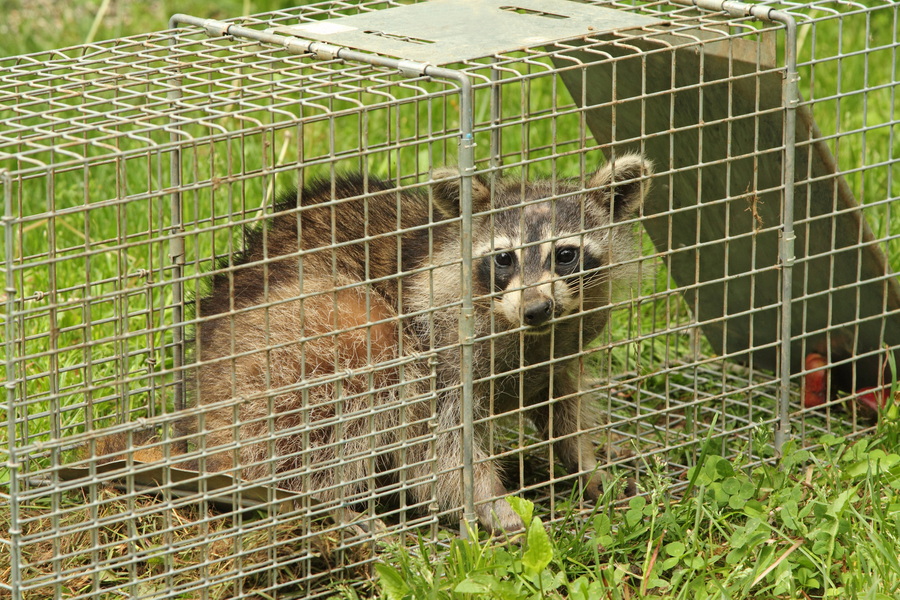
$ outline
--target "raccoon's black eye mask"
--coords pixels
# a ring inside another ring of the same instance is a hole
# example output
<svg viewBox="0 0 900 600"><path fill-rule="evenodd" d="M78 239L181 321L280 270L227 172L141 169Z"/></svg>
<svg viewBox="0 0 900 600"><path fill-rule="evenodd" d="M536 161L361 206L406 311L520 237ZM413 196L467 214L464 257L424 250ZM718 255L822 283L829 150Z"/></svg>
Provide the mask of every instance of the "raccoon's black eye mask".
<svg viewBox="0 0 900 600"><path fill-rule="evenodd" d="M519 271L519 261L514 251L500 250L495 253L483 255L476 264L474 276L482 293L495 292L501 292L507 288L510 282Z"/></svg>
<svg viewBox="0 0 900 600"><path fill-rule="evenodd" d="M570 286L576 287L580 285L587 286L602 278L606 269L601 269L606 262L585 249L582 255L577 247L570 248L574 253L574 259L567 263L564 259L569 257L568 253L564 258L560 256L561 251L569 250L567 246L556 250L556 272L565 279Z"/></svg>
<svg viewBox="0 0 900 600"><path fill-rule="evenodd" d="M547 256L543 265L546 272L554 271L557 276L562 278L572 287L588 284L601 274L598 270L604 262L579 246L567 245L557 247L552 256ZM476 272L483 289L501 292L506 289L520 269L520 261L514 251L502 250L482 257L478 264Z"/></svg>
<svg viewBox="0 0 900 600"><path fill-rule="evenodd" d="M503 291L509 284L511 280L516 273L518 268L518 261L514 252L508 251L502 251L493 255L493 258L486 257L481 261L480 268L480 275L485 285L485 289L491 289L491 286L495 292ZM491 280L493 283L492 287L490 284Z"/></svg>
<svg viewBox="0 0 900 600"><path fill-rule="evenodd" d="M500 252L494 256L494 262L496 267L500 269L508 269L512 267L516 262L514 253L508 252Z"/></svg>
<svg viewBox="0 0 900 600"><path fill-rule="evenodd" d="M580 252L578 247L572 246L564 246L556 249L555 254L555 259L556 269L558 273L563 274L571 273L573 269L577 269L579 265Z"/></svg>
<svg viewBox="0 0 900 600"><path fill-rule="evenodd" d="M556 275L566 279L567 282L574 284L578 283L577 277L570 282L569 280L571 276L583 274L589 277L591 273L583 273L597 263L590 254L590 253L578 246L560 246L555 249L553 257L548 256L544 267L548 272L553 271Z"/></svg>

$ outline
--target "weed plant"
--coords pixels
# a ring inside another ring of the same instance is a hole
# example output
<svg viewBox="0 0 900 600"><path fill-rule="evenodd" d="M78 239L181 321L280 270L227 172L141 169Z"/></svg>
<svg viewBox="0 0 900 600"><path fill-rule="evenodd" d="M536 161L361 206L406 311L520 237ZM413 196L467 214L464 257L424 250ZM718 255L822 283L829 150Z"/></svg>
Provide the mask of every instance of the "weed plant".
<svg viewBox="0 0 900 600"><path fill-rule="evenodd" d="M416 548L395 547L393 556L377 566L377 589L371 592L343 591L345 599L365 595L392 600L431 600L477 598L504 600L559 599L758 599L867 598L885 600L900 597L900 470L898 405L890 403L874 437L853 442L831 435L823 436L816 450L800 450L789 443L779 464L752 467L707 451L688 473L690 488L676 498L670 492L672 483L661 469L650 468L644 495L633 497L623 507L608 494L588 517L568 515L546 526L528 501L511 497L510 502L526 523L527 530L515 544L499 543L475 537L452 540L448 551L439 553L423 543Z"/></svg>

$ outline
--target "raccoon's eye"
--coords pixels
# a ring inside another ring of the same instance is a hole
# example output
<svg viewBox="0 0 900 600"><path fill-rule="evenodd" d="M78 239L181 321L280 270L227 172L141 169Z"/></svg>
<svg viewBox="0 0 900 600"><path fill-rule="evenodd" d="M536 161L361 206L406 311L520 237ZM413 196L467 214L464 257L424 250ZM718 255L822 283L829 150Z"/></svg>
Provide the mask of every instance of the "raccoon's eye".
<svg viewBox="0 0 900 600"><path fill-rule="evenodd" d="M497 267L502 268L510 268L513 264L513 254L509 252L502 252L494 255L494 262Z"/></svg>
<svg viewBox="0 0 900 600"><path fill-rule="evenodd" d="M567 247L557 249L556 254L556 265L567 266L571 265L577 261L579 256L577 248Z"/></svg>

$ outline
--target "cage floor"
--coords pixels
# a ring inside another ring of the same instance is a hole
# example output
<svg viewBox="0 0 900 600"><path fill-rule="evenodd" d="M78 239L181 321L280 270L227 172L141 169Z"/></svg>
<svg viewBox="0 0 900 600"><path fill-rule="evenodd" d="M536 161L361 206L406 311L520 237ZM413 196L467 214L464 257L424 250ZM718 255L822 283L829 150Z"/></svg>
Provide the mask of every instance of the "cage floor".
<svg viewBox="0 0 900 600"><path fill-rule="evenodd" d="M365 582L372 575L371 565L382 558L384 549L401 544L414 549L421 538L433 540L441 549L460 532L457 524L439 520L435 514L417 516L394 506L372 507L380 519L369 521L368 530L337 526L327 518L312 525L300 507L276 510L270 494L256 494L260 505L253 507L251 494L244 495L239 481L225 488L243 503L229 508L225 492L217 500L199 490L204 480L196 478L197 491L183 496L145 492L123 493L110 486L92 485L78 491L53 485L47 480L30 480L23 508L22 558L28 570L26 585L36 593L62 576L72 576L93 553L109 574L121 573L123 582L137 573L190 594L206 578L225 598L238 587L246 593L256 587L298 597L323 597L332 593L336 584ZM637 493L646 493L663 480L668 494L676 497L687 485L687 469L709 450L749 467L774 457L770 432L777 421L777 382L769 375L717 360L698 365L670 367L679 374L659 378L663 385L654 390L652 377L634 372L621 374L607 388L608 432L600 453L610 492L625 502L624 482L635 481ZM500 453L510 481L522 482L518 493L534 502L545 523L590 514L594 506L580 497L577 479L550 465L550 445L526 431L524 451L502 443ZM804 447L812 447L823 433L857 435L869 430L853 423L851 415L838 409L822 412L798 411L793 417L798 441ZM103 541L135 518L143 535L114 552L122 544ZM164 547L178 552L180 565L163 568L148 559L147 549ZM520 431L500 425L495 432L498 439L519 439ZM234 577L236 560L249 575ZM242 530L240 549L233 548L236 530ZM799 388L791 395L799 407ZM120 554L139 558L122 562ZM370 532L376 522L377 536Z"/></svg>

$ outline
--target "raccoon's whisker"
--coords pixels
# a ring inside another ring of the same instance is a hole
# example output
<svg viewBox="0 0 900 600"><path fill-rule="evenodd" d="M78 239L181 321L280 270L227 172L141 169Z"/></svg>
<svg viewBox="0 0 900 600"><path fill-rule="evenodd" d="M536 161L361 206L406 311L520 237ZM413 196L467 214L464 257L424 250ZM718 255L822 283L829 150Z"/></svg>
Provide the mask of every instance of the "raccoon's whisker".
<svg viewBox="0 0 900 600"><path fill-rule="evenodd" d="M582 279L584 287L592 287L608 283L612 280L608 272L607 273L585 274Z"/></svg>

